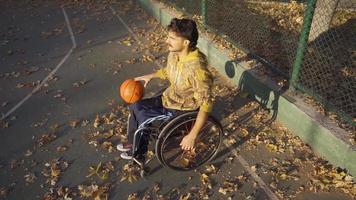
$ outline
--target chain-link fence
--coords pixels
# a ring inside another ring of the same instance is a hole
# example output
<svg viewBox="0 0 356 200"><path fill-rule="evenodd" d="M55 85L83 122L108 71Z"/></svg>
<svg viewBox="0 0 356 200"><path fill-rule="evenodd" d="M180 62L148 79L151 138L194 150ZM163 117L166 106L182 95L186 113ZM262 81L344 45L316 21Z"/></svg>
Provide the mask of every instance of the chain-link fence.
<svg viewBox="0 0 356 200"><path fill-rule="evenodd" d="M251 55L268 61L268 65L282 76L291 79L292 87L297 88L312 96L323 104L326 111L334 111L343 121L347 121L350 126L355 127L356 121L356 49L356 0L301 0L297 1L279 0L161 0L174 6L189 15L200 15L202 19L202 24L208 28L223 36Z"/></svg>
<svg viewBox="0 0 356 200"><path fill-rule="evenodd" d="M296 77L296 87L310 94L317 99L323 104L326 111L334 111L343 119L347 121L355 127L356 119L356 33L356 1L348 0L318 0L315 5L314 14L310 25L310 32L308 36L303 59L300 68L300 72L298 77Z"/></svg>

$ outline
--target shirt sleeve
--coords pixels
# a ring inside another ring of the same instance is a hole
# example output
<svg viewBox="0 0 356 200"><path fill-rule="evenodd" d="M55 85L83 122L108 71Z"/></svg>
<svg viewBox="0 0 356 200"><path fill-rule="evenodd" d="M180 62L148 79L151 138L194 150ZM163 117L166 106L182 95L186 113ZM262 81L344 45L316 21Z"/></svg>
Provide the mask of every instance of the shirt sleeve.
<svg viewBox="0 0 356 200"><path fill-rule="evenodd" d="M167 74L167 70L165 66L164 68L162 68L156 71L155 73L158 78L159 76L159 78L164 80L168 78Z"/></svg>
<svg viewBox="0 0 356 200"><path fill-rule="evenodd" d="M195 70L193 78L193 84L194 92L193 96L196 101L199 106L200 104L200 110L202 110L205 112L211 112L212 110L213 105L212 92L212 85L213 81L212 80L211 73L206 69L200 66Z"/></svg>
<svg viewBox="0 0 356 200"><path fill-rule="evenodd" d="M160 69L155 72L156 76L160 78L160 79L167 80L168 78L168 67L170 62L171 62L173 55L172 53L169 53L167 57L167 63L166 67L164 67Z"/></svg>

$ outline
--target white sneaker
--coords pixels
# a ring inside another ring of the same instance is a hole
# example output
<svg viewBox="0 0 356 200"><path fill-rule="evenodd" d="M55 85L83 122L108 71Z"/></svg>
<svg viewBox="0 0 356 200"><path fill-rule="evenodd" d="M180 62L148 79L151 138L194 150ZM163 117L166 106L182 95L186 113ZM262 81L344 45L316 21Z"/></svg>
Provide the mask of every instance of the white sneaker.
<svg viewBox="0 0 356 200"><path fill-rule="evenodd" d="M122 152L126 152L131 150L132 149L132 145L130 144L125 144L121 143L116 146L118 148L116 149Z"/></svg>
<svg viewBox="0 0 356 200"><path fill-rule="evenodd" d="M131 160L133 157L131 153L132 152L124 152L120 154L120 157L124 159Z"/></svg>

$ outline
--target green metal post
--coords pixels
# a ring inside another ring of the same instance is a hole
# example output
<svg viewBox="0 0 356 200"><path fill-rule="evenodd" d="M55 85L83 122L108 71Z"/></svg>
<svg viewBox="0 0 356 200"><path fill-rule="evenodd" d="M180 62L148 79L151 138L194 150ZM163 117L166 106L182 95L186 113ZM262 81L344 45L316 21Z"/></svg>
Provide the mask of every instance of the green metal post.
<svg viewBox="0 0 356 200"><path fill-rule="evenodd" d="M303 26L300 38L299 40L297 52L295 61L293 65L291 77L290 81L290 85L292 88L296 88L297 81L299 74L304 54L305 51L307 47L308 39L314 14L316 2L318 0L308 0L307 6L304 17Z"/></svg>
<svg viewBox="0 0 356 200"><path fill-rule="evenodd" d="M205 27L206 25L206 0L201 0L201 10L202 22Z"/></svg>

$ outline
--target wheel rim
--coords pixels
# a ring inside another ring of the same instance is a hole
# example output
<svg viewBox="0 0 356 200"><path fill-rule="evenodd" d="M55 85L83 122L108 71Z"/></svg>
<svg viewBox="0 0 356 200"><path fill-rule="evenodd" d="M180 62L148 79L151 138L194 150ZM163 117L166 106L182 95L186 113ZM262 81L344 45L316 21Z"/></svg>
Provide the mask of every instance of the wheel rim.
<svg viewBox="0 0 356 200"><path fill-rule="evenodd" d="M220 145L222 132L221 126L213 120L208 120L201 130L197 137L194 151L183 151L179 145L184 136L188 133L192 126L194 125L195 119L190 119L180 123L172 129L163 140L161 148L161 157L163 162L166 166L176 170L181 170L185 171L194 169L200 166L214 157Z"/></svg>

